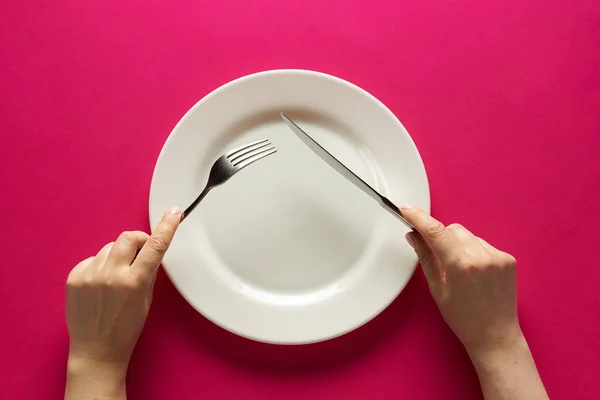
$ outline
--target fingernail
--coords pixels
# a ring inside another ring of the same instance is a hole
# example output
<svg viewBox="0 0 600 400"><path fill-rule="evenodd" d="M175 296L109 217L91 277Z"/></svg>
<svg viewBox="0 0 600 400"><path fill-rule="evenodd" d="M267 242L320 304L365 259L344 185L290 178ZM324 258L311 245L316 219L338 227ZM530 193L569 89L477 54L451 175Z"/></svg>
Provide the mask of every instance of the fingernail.
<svg viewBox="0 0 600 400"><path fill-rule="evenodd" d="M409 231L405 236L406 239L409 245L414 249L415 249L415 243L411 233Z"/></svg>
<svg viewBox="0 0 600 400"><path fill-rule="evenodd" d="M175 215L179 215L181 213L181 209L178 207L174 207L169 210L169 211L170 214Z"/></svg>
<svg viewBox="0 0 600 400"><path fill-rule="evenodd" d="M405 210L412 209L413 207L412 205L408 204L404 204L400 206L400 208Z"/></svg>

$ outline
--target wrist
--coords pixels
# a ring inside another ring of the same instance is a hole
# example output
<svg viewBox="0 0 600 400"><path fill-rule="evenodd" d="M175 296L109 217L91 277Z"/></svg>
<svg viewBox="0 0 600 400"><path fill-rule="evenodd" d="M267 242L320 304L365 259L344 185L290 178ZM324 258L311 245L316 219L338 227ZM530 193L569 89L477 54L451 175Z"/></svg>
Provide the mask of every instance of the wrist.
<svg viewBox="0 0 600 400"><path fill-rule="evenodd" d="M467 349L478 376L483 393L485 398L509 398L549 400L537 370L527 342L520 330L519 334L511 339L495 346L473 348Z"/></svg>
<svg viewBox="0 0 600 400"><path fill-rule="evenodd" d="M492 368L512 363L524 357L532 357L526 340L523 334L519 330L518 334L510 339L498 344L488 346L466 347L467 352L476 369L481 367Z"/></svg>
<svg viewBox="0 0 600 400"><path fill-rule="evenodd" d="M126 399L125 381L126 382L127 365L116 363L101 362L88 358L71 355L69 355L67 367L67 383L65 399L99 399L106 400Z"/></svg>

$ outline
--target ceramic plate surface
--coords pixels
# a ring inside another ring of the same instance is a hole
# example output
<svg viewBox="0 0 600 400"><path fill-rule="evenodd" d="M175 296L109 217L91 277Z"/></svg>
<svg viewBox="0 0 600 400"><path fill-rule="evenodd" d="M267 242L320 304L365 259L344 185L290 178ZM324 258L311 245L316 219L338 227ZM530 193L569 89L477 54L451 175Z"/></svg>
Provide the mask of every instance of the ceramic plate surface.
<svg viewBox="0 0 600 400"><path fill-rule="evenodd" d="M311 343L339 336L360 326L374 317L395 299L413 274L418 259L403 237L408 228L316 156L283 123L279 114L283 111L337 158L368 183L397 204L410 203L429 211L429 190L424 166L412 139L399 121L381 102L360 88L336 77L316 72L296 70L277 70L250 75L228 83L208 95L191 108L173 130L160 153L152 180L149 209L151 226L157 225L164 211L174 206L187 207L203 189L213 162L222 154L235 147L264 138L270 139L279 152L248 167L211 192L181 225L162 264L173 283L190 304L211 321L236 334L259 341L283 344Z"/></svg>

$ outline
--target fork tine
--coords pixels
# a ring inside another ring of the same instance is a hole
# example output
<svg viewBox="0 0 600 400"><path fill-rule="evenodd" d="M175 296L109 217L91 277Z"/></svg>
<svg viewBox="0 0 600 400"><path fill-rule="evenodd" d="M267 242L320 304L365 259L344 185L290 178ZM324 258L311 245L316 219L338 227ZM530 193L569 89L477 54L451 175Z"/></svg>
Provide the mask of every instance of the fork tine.
<svg viewBox="0 0 600 400"><path fill-rule="evenodd" d="M274 149L274 146L270 145L269 147L263 148L253 150L238 158L234 161L230 161L231 163L234 167L248 159L254 156L270 150Z"/></svg>
<svg viewBox="0 0 600 400"><path fill-rule="evenodd" d="M277 150L273 147L269 149L268 149L257 154L242 161L235 165L233 166L235 167L239 170L240 170L249 165L261 159L273 154L277 152Z"/></svg>
<svg viewBox="0 0 600 400"><path fill-rule="evenodd" d="M257 150L262 149L266 147L272 146L270 142L268 141L264 143L261 143L249 146L244 149L239 151L233 155L228 157L229 161L233 163L236 163L238 159L239 160L243 158L246 158L246 155L253 153Z"/></svg>
<svg viewBox="0 0 600 400"><path fill-rule="evenodd" d="M268 139L261 139L263 140L256 141L239 147L232 150L227 153L226 154L227 159L228 158L241 151L253 146L267 142L268 142Z"/></svg>

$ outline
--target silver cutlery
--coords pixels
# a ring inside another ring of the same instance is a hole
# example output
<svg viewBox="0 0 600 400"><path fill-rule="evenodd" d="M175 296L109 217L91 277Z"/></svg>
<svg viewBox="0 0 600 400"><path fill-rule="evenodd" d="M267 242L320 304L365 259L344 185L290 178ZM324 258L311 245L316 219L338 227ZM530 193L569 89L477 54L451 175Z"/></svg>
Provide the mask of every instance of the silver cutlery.
<svg viewBox="0 0 600 400"><path fill-rule="evenodd" d="M204 189L189 207L188 206L182 214L182 221L190 214L207 194L212 189L224 183L239 171L248 166L277 152L275 148L268 139L263 139L234 149L228 152L217 159L211 168L207 183Z"/></svg>
<svg viewBox="0 0 600 400"><path fill-rule="evenodd" d="M382 195L354 173L338 160L290 119L282 112L281 117L286 124L296 135L300 139L315 153L330 166L360 189L379 203L385 209L403 222L408 227L414 231L414 228L401 214L398 208L389 199Z"/></svg>

